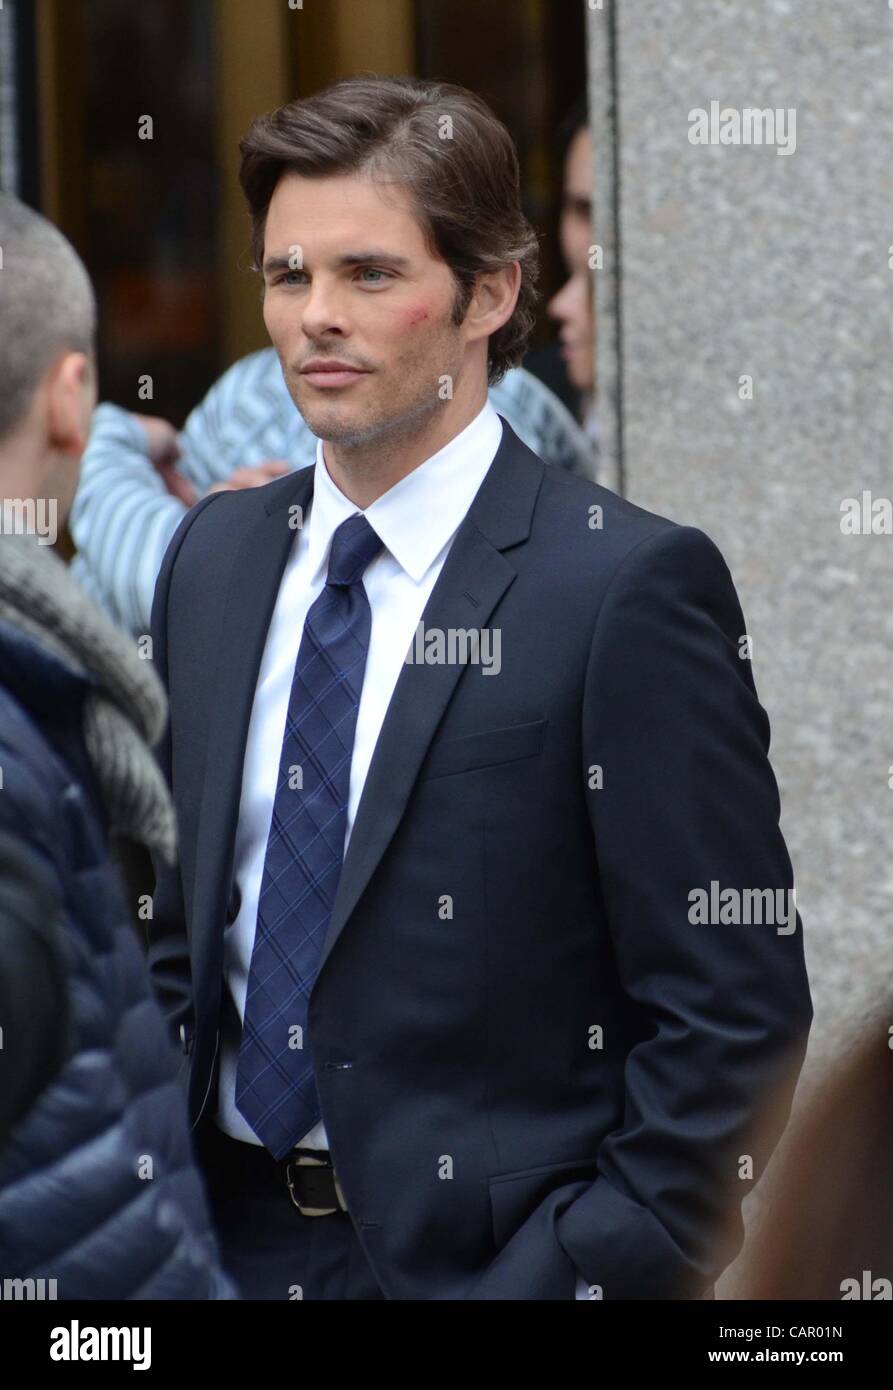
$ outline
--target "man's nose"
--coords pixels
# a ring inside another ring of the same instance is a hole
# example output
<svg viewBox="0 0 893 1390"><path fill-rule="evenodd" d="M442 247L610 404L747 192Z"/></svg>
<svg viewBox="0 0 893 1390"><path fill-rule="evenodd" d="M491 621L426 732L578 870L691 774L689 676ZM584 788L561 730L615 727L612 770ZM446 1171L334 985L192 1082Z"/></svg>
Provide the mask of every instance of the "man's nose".
<svg viewBox="0 0 893 1390"><path fill-rule="evenodd" d="M333 282L317 278L311 283L303 303L303 327L308 336L314 337L333 329L342 332L346 331L348 324L344 289Z"/></svg>

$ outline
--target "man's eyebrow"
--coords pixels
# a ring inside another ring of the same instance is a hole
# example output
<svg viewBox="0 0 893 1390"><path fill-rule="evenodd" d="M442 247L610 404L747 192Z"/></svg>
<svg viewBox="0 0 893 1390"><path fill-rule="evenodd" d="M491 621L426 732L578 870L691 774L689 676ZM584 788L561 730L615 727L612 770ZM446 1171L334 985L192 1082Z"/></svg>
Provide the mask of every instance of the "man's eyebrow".
<svg viewBox="0 0 893 1390"><path fill-rule="evenodd" d="M297 269L301 268L293 265L291 257L270 257L265 259L263 266L263 273L265 274L279 270L286 270Z"/></svg>
<svg viewBox="0 0 893 1390"><path fill-rule="evenodd" d="M356 253L350 253L339 257L338 263L342 266L348 266L372 263L390 266L394 268L409 268L410 262L408 258L395 253L391 253L373 249Z"/></svg>
<svg viewBox="0 0 893 1390"><path fill-rule="evenodd" d="M372 264L391 267L395 269L407 269L410 265L409 259L398 254L373 249L352 253L348 253L338 258L337 265L341 267ZM282 270L294 270L303 268L292 263L294 257L274 256L264 260L263 273L267 274Z"/></svg>

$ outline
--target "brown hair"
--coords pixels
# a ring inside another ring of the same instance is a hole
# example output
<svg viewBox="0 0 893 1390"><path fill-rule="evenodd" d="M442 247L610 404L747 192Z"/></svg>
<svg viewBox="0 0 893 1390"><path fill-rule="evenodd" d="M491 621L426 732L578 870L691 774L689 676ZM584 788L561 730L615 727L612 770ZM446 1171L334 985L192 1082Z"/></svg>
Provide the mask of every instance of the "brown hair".
<svg viewBox="0 0 893 1390"><path fill-rule="evenodd" d="M256 269L262 266L267 209L280 176L287 171L310 177L365 171L401 182L412 196L429 249L450 267L458 285L452 321L462 323L477 276L519 261L522 274L518 300L512 316L489 340L488 378L491 385L522 360L535 320L539 251L536 234L521 209L519 165L510 132L479 97L458 85L408 78L359 77L342 80L304 100L295 101L255 120L241 143L240 180L252 217L251 249Z"/></svg>
<svg viewBox="0 0 893 1390"><path fill-rule="evenodd" d="M840 1301L842 1297L875 1298L876 1280L893 1278L893 1185L890 1181L889 1135L893 1094L892 1011L888 1002L847 1055L821 1080L791 1131L773 1186L769 1211L744 1249L740 1281L743 1286L733 1297L749 1300L779 1300Z"/></svg>

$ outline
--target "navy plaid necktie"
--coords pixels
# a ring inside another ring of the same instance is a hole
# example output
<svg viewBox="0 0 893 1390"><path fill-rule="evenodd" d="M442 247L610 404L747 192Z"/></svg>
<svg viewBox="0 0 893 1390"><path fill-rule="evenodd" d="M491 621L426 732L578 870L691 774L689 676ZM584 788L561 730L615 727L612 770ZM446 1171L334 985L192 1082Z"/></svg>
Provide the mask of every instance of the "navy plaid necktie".
<svg viewBox="0 0 893 1390"><path fill-rule="evenodd" d="M326 585L308 611L294 671L261 886L236 1079L236 1106L274 1157L282 1158L320 1119L321 1111L307 1045L307 1010L342 866L352 752L371 629L371 612L361 576L383 544L363 515L357 513L339 526L333 536Z"/></svg>

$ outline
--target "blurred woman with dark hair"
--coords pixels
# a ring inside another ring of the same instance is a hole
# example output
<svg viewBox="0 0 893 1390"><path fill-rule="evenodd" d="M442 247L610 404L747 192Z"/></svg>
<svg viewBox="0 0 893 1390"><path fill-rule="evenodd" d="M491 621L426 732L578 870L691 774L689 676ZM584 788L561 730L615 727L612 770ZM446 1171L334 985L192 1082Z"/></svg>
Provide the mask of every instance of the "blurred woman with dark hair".
<svg viewBox="0 0 893 1390"><path fill-rule="evenodd" d="M890 1299L893 1279L893 1193L889 1140L893 1098L893 1056L888 1009L819 1084L791 1125L773 1177L770 1206L741 1254L737 1298L756 1300L811 1300Z"/></svg>

